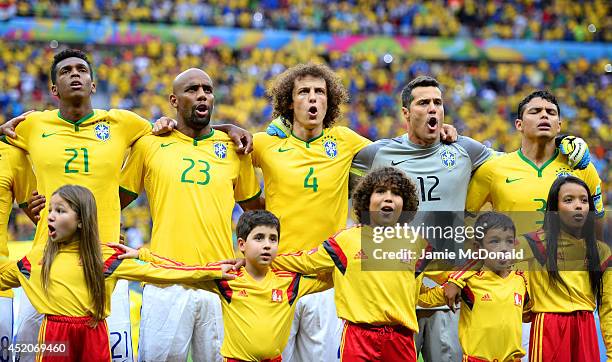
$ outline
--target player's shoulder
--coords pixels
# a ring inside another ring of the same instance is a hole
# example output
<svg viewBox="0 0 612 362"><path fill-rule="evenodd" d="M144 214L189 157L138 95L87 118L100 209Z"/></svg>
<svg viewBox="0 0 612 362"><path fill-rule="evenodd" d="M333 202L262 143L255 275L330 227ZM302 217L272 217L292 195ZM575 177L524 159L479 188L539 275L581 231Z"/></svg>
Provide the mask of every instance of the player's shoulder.
<svg viewBox="0 0 612 362"><path fill-rule="evenodd" d="M360 235L362 232L366 232L367 230L372 228L368 226L361 224L354 224L356 225L348 226L340 230L333 234L330 238L338 240L339 239L348 238L352 238L356 235Z"/></svg>
<svg viewBox="0 0 612 362"><path fill-rule="evenodd" d="M150 123L150 122L132 111L123 109L112 109L106 110L96 109L96 114L106 118L113 121L120 122L134 121L141 122L145 122Z"/></svg>
<svg viewBox="0 0 612 362"><path fill-rule="evenodd" d="M361 137L358 133L351 129L345 126L333 126L331 127L327 128L324 130L324 134L338 137Z"/></svg>
<svg viewBox="0 0 612 362"><path fill-rule="evenodd" d="M269 145L274 145L280 143L281 143L287 140L287 138L283 139L276 136L272 136L268 134L265 132L257 132L253 134L254 149L256 147L265 147Z"/></svg>
<svg viewBox="0 0 612 362"><path fill-rule="evenodd" d="M372 153L376 153L384 148L401 148L403 143L401 137L396 137L389 139L381 139L369 144L363 148L360 152L368 153L368 154Z"/></svg>
<svg viewBox="0 0 612 362"><path fill-rule="evenodd" d="M276 269L271 269L271 271L273 274L275 278L286 279L293 279L301 274L284 270Z"/></svg>

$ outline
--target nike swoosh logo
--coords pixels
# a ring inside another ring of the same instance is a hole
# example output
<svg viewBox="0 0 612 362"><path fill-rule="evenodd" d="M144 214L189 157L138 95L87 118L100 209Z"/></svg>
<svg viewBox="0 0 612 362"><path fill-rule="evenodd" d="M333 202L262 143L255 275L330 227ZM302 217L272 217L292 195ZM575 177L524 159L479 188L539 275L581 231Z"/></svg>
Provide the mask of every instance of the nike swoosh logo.
<svg viewBox="0 0 612 362"><path fill-rule="evenodd" d="M44 133L42 134L42 138L45 138L56 134L60 132L55 132L53 133Z"/></svg>
<svg viewBox="0 0 612 362"><path fill-rule="evenodd" d="M394 166L395 166L404 162L409 161L407 160L403 160L398 162L394 161L391 161L391 165Z"/></svg>
<svg viewBox="0 0 612 362"><path fill-rule="evenodd" d="M163 148L171 145L177 142L171 142L169 143L162 143L160 146Z"/></svg>
<svg viewBox="0 0 612 362"><path fill-rule="evenodd" d="M282 147L279 147L278 152L286 152L293 149L293 148L282 149Z"/></svg>
<svg viewBox="0 0 612 362"><path fill-rule="evenodd" d="M511 183L522 179L523 178L518 178L514 179L506 178L506 183Z"/></svg>

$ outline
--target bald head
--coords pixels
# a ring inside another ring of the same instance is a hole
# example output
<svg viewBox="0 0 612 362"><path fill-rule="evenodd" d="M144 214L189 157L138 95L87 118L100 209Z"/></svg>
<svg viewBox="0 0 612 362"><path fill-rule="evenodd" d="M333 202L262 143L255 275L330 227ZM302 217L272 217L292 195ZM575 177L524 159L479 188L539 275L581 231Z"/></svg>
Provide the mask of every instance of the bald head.
<svg viewBox="0 0 612 362"><path fill-rule="evenodd" d="M190 82L201 80L207 80L212 87L212 80L208 74L202 70L198 68L191 68L182 72L174 79L173 84L173 93L177 93L184 89L186 84Z"/></svg>
<svg viewBox="0 0 612 362"><path fill-rule="evenodd" d="M184 134L199 134L210 131L209 125L214 106L213 84L209 75L202 70L196 68L192 68L184 71L177 76L173 83L173 92L169 98L171 104L177 111L177 118L179 129L188 132Z"/></svg>

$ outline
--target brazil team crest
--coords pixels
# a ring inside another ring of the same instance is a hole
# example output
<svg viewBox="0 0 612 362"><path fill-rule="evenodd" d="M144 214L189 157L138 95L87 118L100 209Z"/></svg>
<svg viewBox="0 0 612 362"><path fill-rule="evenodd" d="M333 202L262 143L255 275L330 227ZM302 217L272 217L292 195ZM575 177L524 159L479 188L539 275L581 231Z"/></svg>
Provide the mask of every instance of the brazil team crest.
<svg viewBox="0 0 612 362"><path fill-rule="evenodd" d="M457 154L449 149L445 147L440 154L442 163L446 168L451 169L455 167L457 160Z"/></svg>
<svg viewBox="0 0 612 362"><path fill-rule="evenodd" d="M336 139L330 136L328 136L323 139L323 146L326 154L329 158L334 159L338 154L338 150L337 143Z"/></svg>
<svg viewBox="0 0 612 362"><path fill-rule="evenodd" d="M94 133L97 139L98 139L102 141L107 141L110 137L110 127L108 123L98 123L94 128Z"/></svg>
<svg viewBox="0 0 612 362"><path fill-rule="evenodd" d="M568 168L562 167L560 168L555 170L557 177L560 177L573 176L573 175L572 171Z"/></svg>
<svg viewBox="0 0 612 362"><path fill-rule="evenodd" d="M225 159L227 155L227 145L224 143L219 142L215 142L214 145L214 152L217 157L221 159Z"/></svg>

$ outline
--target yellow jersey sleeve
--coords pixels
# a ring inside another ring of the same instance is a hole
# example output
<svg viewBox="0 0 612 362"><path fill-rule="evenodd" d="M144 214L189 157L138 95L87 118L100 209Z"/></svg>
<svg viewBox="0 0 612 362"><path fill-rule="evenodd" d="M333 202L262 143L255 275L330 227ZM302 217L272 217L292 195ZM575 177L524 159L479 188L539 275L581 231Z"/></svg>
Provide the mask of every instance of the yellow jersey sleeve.
<svg viewBox="0 0 612 362"><path fill-rule="evenodd" d="M144 171L148 146L147 140L143 138L135 142L132 147L126 163L121 172L120 181L120 189L129 193L136 197L144 189Z"/></svg>
<svg viewBox="0 0 612 362"><path fill-rule="evenodd" d="M253 152L251 153L252 161L253 166L258 168L261 167L261 159L263 152L266 148L268 143L269 138L265 136L265 132L258 132L253 135Z"/></svg>
<svg viewBox="0 0 612 362"><path fill-rule="evenodd" d="M10 290L12 288L17 288L21 286L18 276L20 272L15 261L5 261L0 263L0 291L6 290Z"/></svg>
<svg viewBox="0 0 612 362"><path fill-rule="evenodd" d="M6 139L8 143L27 151L29 147L29 143L33 141L33 137L37 127L37 119L43 112L32 112L26 116L25 120L18 124L15 130L17 137L14 139L6 136Z"/></svg>
<svg viewBox="0 0 612 362"><path fill-rule="evenodd" d="M601 188L601 180L593 164L589 162L589 164L585 170L581 172L581 176L580 176L587 185L588 186L595 205L595 214L599 217L603 217L604 213L604 209L603 198Z"/></svg>
<svg viewBox="0 0 612 362"><path fill-rule="evenodd" d="M222 272L220 267L188 266L180 265L180 263L168 264L154 264L138 259L119 259L118 256L124 253L122 249L115 249L107 246L103 246L103 252L105 260L104 267L104 274L106 278L125 279L161 284L172 284L181 283L194 284L206 280L218 279L222 278Z"/></svg>
<svg viewBox="0 0 612 362"><path fill-rule="evenodd" d="M373 142L366 138L365 138L349 128L345 127L338 127L341 132L343 137L348 145L349 145L351 154L355 155L361 150Z"/></svg>
<svg viewBox="0 0 612 362"><path fill-rule="evenodd" d="M442 286L437 286L432 288L428 288L421 284L418 300L418 306L425 308L431 308L438 307L446 305L446 300L444 295L444 291Z"/></svg>
<svg viewBox="0 0 612 362"><path fill-rule="evenodd" d="M112 109L108 111L108 116L120 122L122 126L122 131L125 134L127 145L132 145L137 140L143 136L151 133L152 125L149 121L145 119L133 112L127 110L117 109Z"/></svg>
<svg viewBox="0 0 612 362"><path fill-rule="evenodd" d="M238 155L239 161L240 163L238 176L234 190L234 194L236 202L244 202L256 198L262 193L253 167L253 162L250 154L248 155Z"/></svg>
<svg viewBox="0 0 612 362"><path fill-rule="evenodd" d="M315 293L327 290L333 287L333 278L331 273L325 273L323 274L319 274L315 276L303 275L300 279L300 283L298 293L298 298L303 296L309 294Z"/></svg>
<svg viewBox="0 0 612 362"><path fill-rule="evenodd" d="M13 185L14 198L21 208L27 206L27 202L36 188L36 179L26 155L23 151L18 151L13 153L15 158L11 162L12 169L14 170L13 177L14 182Z"/></svg>
<svg viewBox="0 0 612 362"><path fill-rule="evenodd" d="M274 260L272 264L273 268L305 274L312 274L332 272L337 265L340 270L346 270L347 261L343 251L333 237L324 242L319 247L306 251L300 251L292 253L282 254L278 255Z"/></svg>
<svg viewBox="0 0 612 362"><path fill-rule="evenodd" d="M608 360L612 360L612 256L610 252L610 248L606 244L599 242L600 257L603 259L601 266L603 273L601 294L602 292L602 303L599 309L600 325L605 346L606 346Z"/></svg>
<svg viewBox="0 0 612 362"><path fill-rule="evenodd" d="M490 160L479 167L472 176L468 189L466 200L466 205L465 209L468 211L473 212L479 211L483 205L490 201L491 186L492 180L492 173L495 161Z"/></svg>

